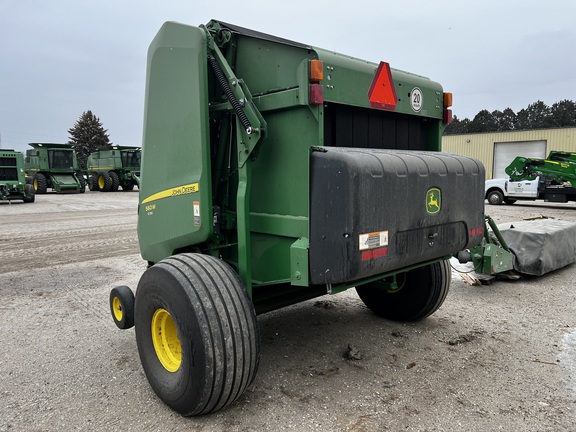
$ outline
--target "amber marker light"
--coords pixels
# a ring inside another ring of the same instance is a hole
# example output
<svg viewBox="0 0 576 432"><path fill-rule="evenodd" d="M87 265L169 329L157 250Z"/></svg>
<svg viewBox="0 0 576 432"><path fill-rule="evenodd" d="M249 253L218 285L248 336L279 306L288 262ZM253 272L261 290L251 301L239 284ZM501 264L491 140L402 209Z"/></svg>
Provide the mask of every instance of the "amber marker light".
<svg viewBox="0 0 576 432"><path fill-rule="evenodd" d="M309 61L309 78L310 82L317 83L323 80L324 74L324 68L323 61L315 59Z"/></svg>

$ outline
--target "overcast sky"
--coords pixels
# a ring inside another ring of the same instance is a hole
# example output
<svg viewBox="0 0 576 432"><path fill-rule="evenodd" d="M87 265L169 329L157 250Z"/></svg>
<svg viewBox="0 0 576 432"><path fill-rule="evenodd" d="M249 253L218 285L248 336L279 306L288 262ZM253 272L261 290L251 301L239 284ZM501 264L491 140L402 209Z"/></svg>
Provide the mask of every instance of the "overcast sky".
<svg viewBox="0 0 576 432"><path fill-rule="evenodd" d="M141 145L146 58L148 46L164 21L176 21L193 25L205 24L212 18L304 43L376 62L387 61L391 67L427 76L454 94L454 115L472 119L478 111L511 108L516 112L539 99L550 105L563 99L576 100L576 0L486 0L475 2L456 0L337 0L327 1L293 0L278 2L272 0L216 1L186 0L141 1L123 0L0 0L0 134L2 147L26 150L28 142L68 142L68 131L84 111L89 110L99 117L114 143L120 145Z"/></svg>

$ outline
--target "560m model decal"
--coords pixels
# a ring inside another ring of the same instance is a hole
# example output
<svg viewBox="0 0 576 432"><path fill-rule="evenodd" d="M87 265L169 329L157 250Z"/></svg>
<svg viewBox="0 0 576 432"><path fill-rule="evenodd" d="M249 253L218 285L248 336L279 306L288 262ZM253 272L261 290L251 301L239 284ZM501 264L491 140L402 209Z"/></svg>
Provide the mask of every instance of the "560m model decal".
<svg viewBox="0 0 576 432"><path fill-rule="evenodd" d="M161 199L171 197L183 195L190 194L198 192L199 188L198 183L193 183L191 184L183 185L178 187L167 189L154 194L143 200L140 204L144 204Z"/></svg>

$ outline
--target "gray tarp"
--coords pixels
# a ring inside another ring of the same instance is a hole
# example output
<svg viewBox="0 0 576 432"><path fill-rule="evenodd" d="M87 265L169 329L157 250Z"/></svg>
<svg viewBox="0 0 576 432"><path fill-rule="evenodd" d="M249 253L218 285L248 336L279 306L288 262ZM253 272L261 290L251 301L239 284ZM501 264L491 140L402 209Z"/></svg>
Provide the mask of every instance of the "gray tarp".
<svg viewBox="0 0 576 432"><path fill-rule="evenodd" d="M576 262L576 222L572 222L552 219L537 219L501 224L497 226L515 257L514 269L521 273L539 276L570 264Z"/></svg>

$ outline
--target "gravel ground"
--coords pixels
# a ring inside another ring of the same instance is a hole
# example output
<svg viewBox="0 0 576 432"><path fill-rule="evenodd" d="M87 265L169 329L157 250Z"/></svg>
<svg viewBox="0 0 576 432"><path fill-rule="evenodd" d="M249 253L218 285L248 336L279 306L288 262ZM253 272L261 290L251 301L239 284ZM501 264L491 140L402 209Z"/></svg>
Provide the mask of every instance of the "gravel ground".
<svg viewBox="0 0 576 432"><path fill-rule="evenodd" d="M482 287L467 285L454 270L451 291L440 310L422 322L406 324L377 319L362 303L353 290L313 300L258 317L262 341L260 367L254 384L237 402L224 411L197 418L183 418L166 407L150 389L140 365L133 330L118 331L110 316L108 302L110 287L127 284L134 289L146 265L139 256L136 233L137 192L111 193L89 192L76 195L40 194L34 204L0 202L0 371L0 431L114 431L269 431L274 430L317 431L576 431L576 265L572 265L538 278L496 282ZM512 206L487 206L487 212L499 223L540 216L576 221L575 204L519 203Z"/></svg>

